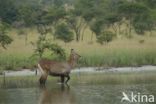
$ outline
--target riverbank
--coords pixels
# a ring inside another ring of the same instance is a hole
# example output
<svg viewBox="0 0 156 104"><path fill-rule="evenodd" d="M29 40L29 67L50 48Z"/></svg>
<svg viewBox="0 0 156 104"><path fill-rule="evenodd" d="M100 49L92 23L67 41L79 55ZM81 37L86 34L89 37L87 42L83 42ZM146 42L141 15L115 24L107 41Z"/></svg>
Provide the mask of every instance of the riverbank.
<svg viewBox="0 0 156 104"><path fill-rule="evenodd" d="M140 67L133 67L107 68L108 69L99 68L95 67L85 68L76 69L72 70L71 75L70 73L71 79L68 84L72 86L79 85L79 84L84 85L118 85L123 84L121 85L138 84L151 84L156 82L156 66L144 66ZM28 69L24 69L20 71L5 71L3 75L0 75L0 88L16 88L39 87L39 82L40 74L39 72L36 76L35 71L36 70L32 71ZM46 83L46 86L51 86L58 85L60 78L58 77L51 77L49 76Z"/></svg>
<svg viewBox="0 0 156 104"><path fill-rule="evenodd" d="M70 72L74 74L75 73L131 73L135 72L133 73L138 72L147 72L156 71L156 66L146 65L145 66L137 67L120 67L116 68L114 67L110 68L96 67L85 67L73 69L73 70ZM10 71L12 70L8 71L3 71L3 73L1 73L0 77L1 75L1 77L4 76L4 73L6 77L17 76L32 76L36 75L36 70L24 69L23 70L15 71ZM37 75L40 75L40 73L41 72L37 71Z"/></svg>

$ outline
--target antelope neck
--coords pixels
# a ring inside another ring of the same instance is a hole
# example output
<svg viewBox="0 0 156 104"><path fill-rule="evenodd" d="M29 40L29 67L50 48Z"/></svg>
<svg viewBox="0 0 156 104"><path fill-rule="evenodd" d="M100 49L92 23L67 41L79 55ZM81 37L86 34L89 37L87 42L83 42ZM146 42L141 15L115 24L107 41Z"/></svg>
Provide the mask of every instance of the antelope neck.
<svg viewBox="0 0 156 104"><path fill-rule="evenodd" d="M72 68L73 68L76 62L75 60L70 57L68 61L68 62L71 67Z"/></svg>

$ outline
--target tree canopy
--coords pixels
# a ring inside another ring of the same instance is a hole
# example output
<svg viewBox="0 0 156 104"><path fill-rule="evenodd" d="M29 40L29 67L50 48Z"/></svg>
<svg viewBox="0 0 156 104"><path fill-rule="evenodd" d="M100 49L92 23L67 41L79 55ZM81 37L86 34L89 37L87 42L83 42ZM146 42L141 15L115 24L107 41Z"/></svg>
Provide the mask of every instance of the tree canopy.
<svg viewBox="0 0 156 104"><path fill-rule="evenodd" d="M125 22L127 26L126 29L129 38L134 30L138 35L143 35L147 31L152 32L150 31L155 31L156 23L156 0L19 0L0 0L0 20L4 23L8 24L12 27L37 27L41 34L47 34L48 32L52 34L55 38L59 38L65 42L73 40L80 41L80 37L83 41L84 32L86 28L89 28L97 37L105 31L110 30L117 35L121 25ZM59 26L60 22L68 24L65 26ZM72 32L74 33L75 37L73 37ZM59 34L58 37L54 35ZM64 35L63 33L64 30ZM2 37L5 38L7 37Z"/></svg>

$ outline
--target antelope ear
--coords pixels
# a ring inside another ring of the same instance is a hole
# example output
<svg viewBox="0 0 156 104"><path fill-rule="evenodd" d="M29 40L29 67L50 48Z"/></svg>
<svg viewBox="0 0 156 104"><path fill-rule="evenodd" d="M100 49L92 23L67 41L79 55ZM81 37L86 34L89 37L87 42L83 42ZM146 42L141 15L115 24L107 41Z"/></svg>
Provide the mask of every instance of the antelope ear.
<svg viewBox="0 0 156 104"><path fill-rule="evenodd" d="M74 52L74 49L71 49L71 52Z"/></svg>

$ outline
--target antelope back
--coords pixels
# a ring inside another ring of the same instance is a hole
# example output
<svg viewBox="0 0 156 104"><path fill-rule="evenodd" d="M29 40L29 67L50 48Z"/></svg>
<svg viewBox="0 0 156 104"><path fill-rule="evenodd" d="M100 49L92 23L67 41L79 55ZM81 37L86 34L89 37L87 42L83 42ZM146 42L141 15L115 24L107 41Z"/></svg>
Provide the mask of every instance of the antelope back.
<svg viewBox="0 0 156 104"><path fill-rule="evenodd" d="M59 74L64 73L70 71L70 69L71 69L69 64L65 62L60 62L51 60L43 59L39 62L39 64L44 72L51 73L58 73Z"/></svg>
<svg viewBox="0 0 156 104"><path fill-rule="evenodd" d="M52 73L61 74L65 73L69 73L71 69L75 66L78 60L81 56L78 54L72 49L71 50L70 56L68 62L60 62L52 60L45 59L41 59L39 62L38 66L40 70L43 74Z"/></svg>

